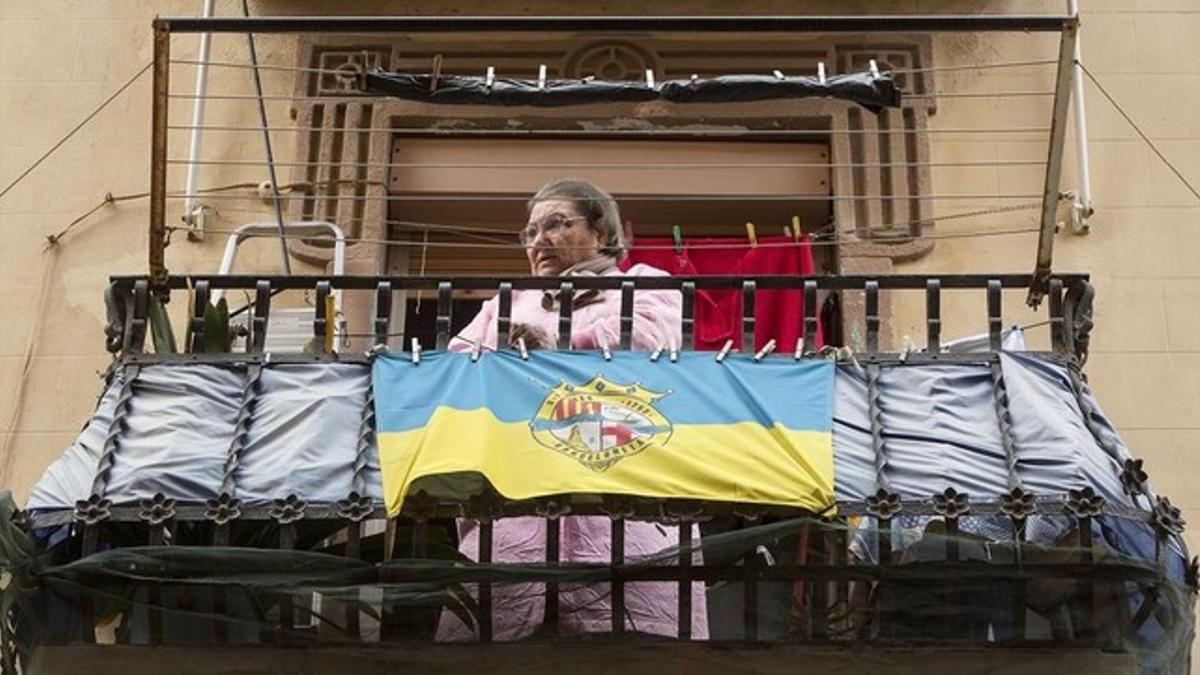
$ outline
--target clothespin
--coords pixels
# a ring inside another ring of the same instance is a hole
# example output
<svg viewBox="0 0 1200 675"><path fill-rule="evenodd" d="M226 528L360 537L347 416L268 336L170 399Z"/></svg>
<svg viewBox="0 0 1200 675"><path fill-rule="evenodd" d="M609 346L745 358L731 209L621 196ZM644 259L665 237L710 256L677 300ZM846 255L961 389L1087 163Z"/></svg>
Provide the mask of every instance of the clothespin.
<svg viewBox="0 0 1200 675"><path fill-rule="evenodd" d="M802 337L797 339L795 347L794 355L794 359L798 361L803 358L803 346L804 342Z"/></svg>
<svg viewBox="0 0 1200 675"><path fill-rule="evenodd" d="M481 356L482 352L482 341L473 341L473 345L470 358L471 362L477 362Z"/></svg>
<svg viewBox="0 0 1200 675"><path fill-rule="evenodd" d="M674 243L674 250L676 255L683 255L683 246L681 229L679 225L674 225L672 228L672 235Z"/></svg>
<svg viewBox="0 0 1200 675"><path fill-rule="evenodd" d="M367 359L373 358L381 354L386 354L388 351L387 344L377 343L364 352L364 357L369 358Z"/></svg>
<svg viewBox="0 0 1200 675"><path fill-rule="evenodd" d="M869 70L871 75L873 79L877 79L881 77L878 67L877 62L872 58L869 62Z"/></svg>
<svg viewBox="0 0 1200 675"><path fill-rule="evenodd" d="M729 338L725 343L720 350L716 356L715 359L717 363L722 363L732 348L733 344L733 340Z"/></svg>
<svg viewBox="0 0 1200 675"><path fill-rule="evenodd" d="M749 240L751 248L757 248L758 244L757 240L755 227L752 222L747 221L745 225L748 240Z"/></svg>
<svg viewBox="0 0 1200 675"><path fill-rule="evenodd" d="M823 85L827 84L826 69L824 62L818 62L817 72L819 83Z"/></svg>
<svg viewBox="0 0 1200 675"><path fill-rule="evenodd" d="M677 362L678 358L678 352L677 347L672 337L668 338L668 342L669 360L673 363Z"/></svg>
<svg viewBox="0 0 1200 675"><path fill-rule="evenodd" d="M650 356L650 362L657 362L662 354L663 348L662 343L656 343L656 348L652 352Z"/></svg>
<svg viewBox="0 0 1200 675"><path fill-rule="evenodd" d="M609 349L606 341L602 335L598 337L599 345L601 349L602 354L605 361L611 361L612 357L611 351Z"/></svg>
<svg viewBox="0 0 1200 675"><path fill-rule="evenodd" d="M655 82L654 73L652 69L646 69L645 74L646 84L649 89L655 89Z"/></svg>
<svg viewBox="0 0 1200 675"><path fill-rule="evenodd" d="M416 338L412 338L411 343L411 360L414 365L419 365L420 363L421 346L419 340Z"/></svg>
<svg viewBox="0 0 1200 675"><path fill-rule="evenodd" d="M915 351L915 346L910 336L906 335L903 338L903 347L899 357L900 363L905 363L908 357L912 351Z"/></svg>
<svg viewBox="0 0 1200 675"><path fill-rule="evenodd" d="M755 362L761 362L763 358L764 358L775 350L776 346L776 339L770 339L754 356Z"/></svg>
<svg viewBox="0 0 1200 675"><path fill-rule="evenodd" d="M799 216L792 216L792 237L795 243L799 244L802 236L802 230Z"/></svg>
<svg viewBox="0 0 1200 675"><path fill-rule="evenodd" d="M690 75L690 80L695 83L698 79L698 75L694 73Z"/></svg>
<svg viewBox="0 0 1200 675"><path fill-rule="evenodd" d="M538 90L544 90L546 84L547 66L544 64L539 65L538 82L537 86Z"/></svg>
<svg viewBox="0 0 1200 675"><path fill-rule="evenodd" d="M495 80L495 68L492 66L488 66L487 69L485 79L485 88L489 91L491 90L494 84Z"/></svg>
<svg viewBox="0 0 1200 675"><path fill-rule="evenodd" d="M434 55L432 65L430 83L430 92L436 91L442 73L443 55L439 53Z"/></svg>
<svg viewBox="0 0 1200 675"><path fill-rule="evenodd" d="M776 79L782 81L786 79L785 75L779 70L774 70L773 73Z"/></svg>
<svg viewBox="0 0 1200 675"><path fill-rule="evenodd" d="M520 353L522 360L528 360L529 356L527 348L525 341L523 337L518 337L518 349Z"/></svg>

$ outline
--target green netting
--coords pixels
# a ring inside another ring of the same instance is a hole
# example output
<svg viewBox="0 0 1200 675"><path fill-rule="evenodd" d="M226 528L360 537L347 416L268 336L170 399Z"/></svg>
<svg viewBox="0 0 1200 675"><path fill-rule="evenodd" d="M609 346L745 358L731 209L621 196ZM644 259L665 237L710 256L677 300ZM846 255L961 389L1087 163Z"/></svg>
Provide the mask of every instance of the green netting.
<svg viewBox="0 0 1200 675"><path fill-rule="evenodd" d="M42 646L84 640L100 625L112 627L118 642L137 644L259 643L273 641L346 642L404 640L446 641L446 626L457 621L476 640L484 626L479 584L489 588L495 613L534 597L544 599L548 582L564 593L585 590L586 601L559 606L559 620L610 605L614 576L630 587L655 581L679 588L679 549L667 550L616 565L479 564L461 555L441 528L430 526L425 558L389 557L383 553L412 550L403 528L361 539L361 558L346 557L342 522L298 522L295 550L270 548L280 534L275 523L238 523L230 546L211 546L210 523L177 523L169 546L127 545L147 538L144 523L106 523L105 550L79 558L77 535L52 544L38 542L14 523L15 506L7 495L0 495L0 569L3 573L3 658L11 670ZM1095 540L1087 549L1068 533L1053 544L1026 543L1021 546L969 532L947 534L940 519L928 518L914 536L872 526L871 520L830 520L808 517L759 524L703 536L691 549L691 578L705 597L709 640L738 642L748 637L746 622L752 614L753 639L797 643L1014 646L1038 644L1124 651L1135 655L1144 672L1188 672L1193 630L1193 595L1168 563ZM635 621L619 636L601 627L588 633L587 640L669 639L640 631ZM562 633L538 615L526 640L579 640L583 636ZM886 566L873 562L880 540L899 542ZM748 583L756 600L747 608Z"/></svg>

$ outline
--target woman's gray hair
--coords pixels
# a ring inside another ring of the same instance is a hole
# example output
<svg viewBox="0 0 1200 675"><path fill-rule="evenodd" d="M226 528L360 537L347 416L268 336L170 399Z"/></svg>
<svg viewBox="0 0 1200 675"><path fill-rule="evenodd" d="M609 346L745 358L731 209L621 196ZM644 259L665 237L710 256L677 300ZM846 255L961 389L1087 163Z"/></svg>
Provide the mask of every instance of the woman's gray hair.
<svg viewBox="0 0 1200 675"><path fill-rule="evenodd" d="M625 256L625 241L622 222L616 201L607 191L586 180L575 178L562 178L551 181L540 188L527 204L527 211L531 212L537 203L548 200L572 201L580 215L587 219L588 226L601 235L602 245L599 252L619 260Z"/></svg>

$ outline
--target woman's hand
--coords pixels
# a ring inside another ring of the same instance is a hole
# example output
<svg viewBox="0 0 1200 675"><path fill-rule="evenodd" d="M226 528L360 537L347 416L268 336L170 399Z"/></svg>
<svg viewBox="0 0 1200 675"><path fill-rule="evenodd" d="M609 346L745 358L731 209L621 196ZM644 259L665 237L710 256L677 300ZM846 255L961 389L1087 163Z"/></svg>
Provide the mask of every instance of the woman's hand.
<svg viewBox="0 0 1200 675"><path fill-rule="evenodd" d="M524 323L512 323L508 345L514 348L518 348L518 339L523 338L527 350L540 349L555 349L555 340L547 332L533 325Z"/></svg>

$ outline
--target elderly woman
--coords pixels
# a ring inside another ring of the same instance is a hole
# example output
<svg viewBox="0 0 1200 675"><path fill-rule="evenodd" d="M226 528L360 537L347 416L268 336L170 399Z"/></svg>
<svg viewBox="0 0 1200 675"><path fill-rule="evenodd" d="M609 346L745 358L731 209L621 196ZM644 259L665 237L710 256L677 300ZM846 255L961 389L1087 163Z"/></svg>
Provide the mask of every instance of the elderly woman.
<svg viewBox="0 0 1200 675"><path fill-rule="evenodd" d="M520 235L534 276L622 275L616 265L625 252L618 206L609 193L584 180L560 179L543 186L528 203L528 223ZM669 582L638 582L625 585L625 627L629 631L668 636L677 636L678 584ZM580 291L573 297L572 349L616 348L619 343L619 291ZM681 342L681 298L676 291L644 291L635 294L632 348L643 351ZM545 590L542 584L511 584L494 588L493 634L497 640L513 640L531 635L541 626L545 609ZM515 291L512 298L510 347L522 337L528 349L554 349L557 343L558 293ZM565 634L612 630L610 584L564 585L560 590L559 630ZM611 523L607 517L567 516L561 521L559 561L609 563ZM494 525L493 560L497 562L545 562L546 527L541 517L499 519ZM625 522L625 557L630 561L677 546L677 529L650 522ZM452 351L468 350L479 344L497 349L498 299L492 298L451 345ZM692 636L697 639L708 638L706 606L702 583L693 585ZM474 631L448 611L442 615L438 638L449 640L474 639ZM480 541L477 522L464 520L459 523L460 551L475 559ZM631 276L667 276L664 271L639 263L623 274Z"/></svg>

